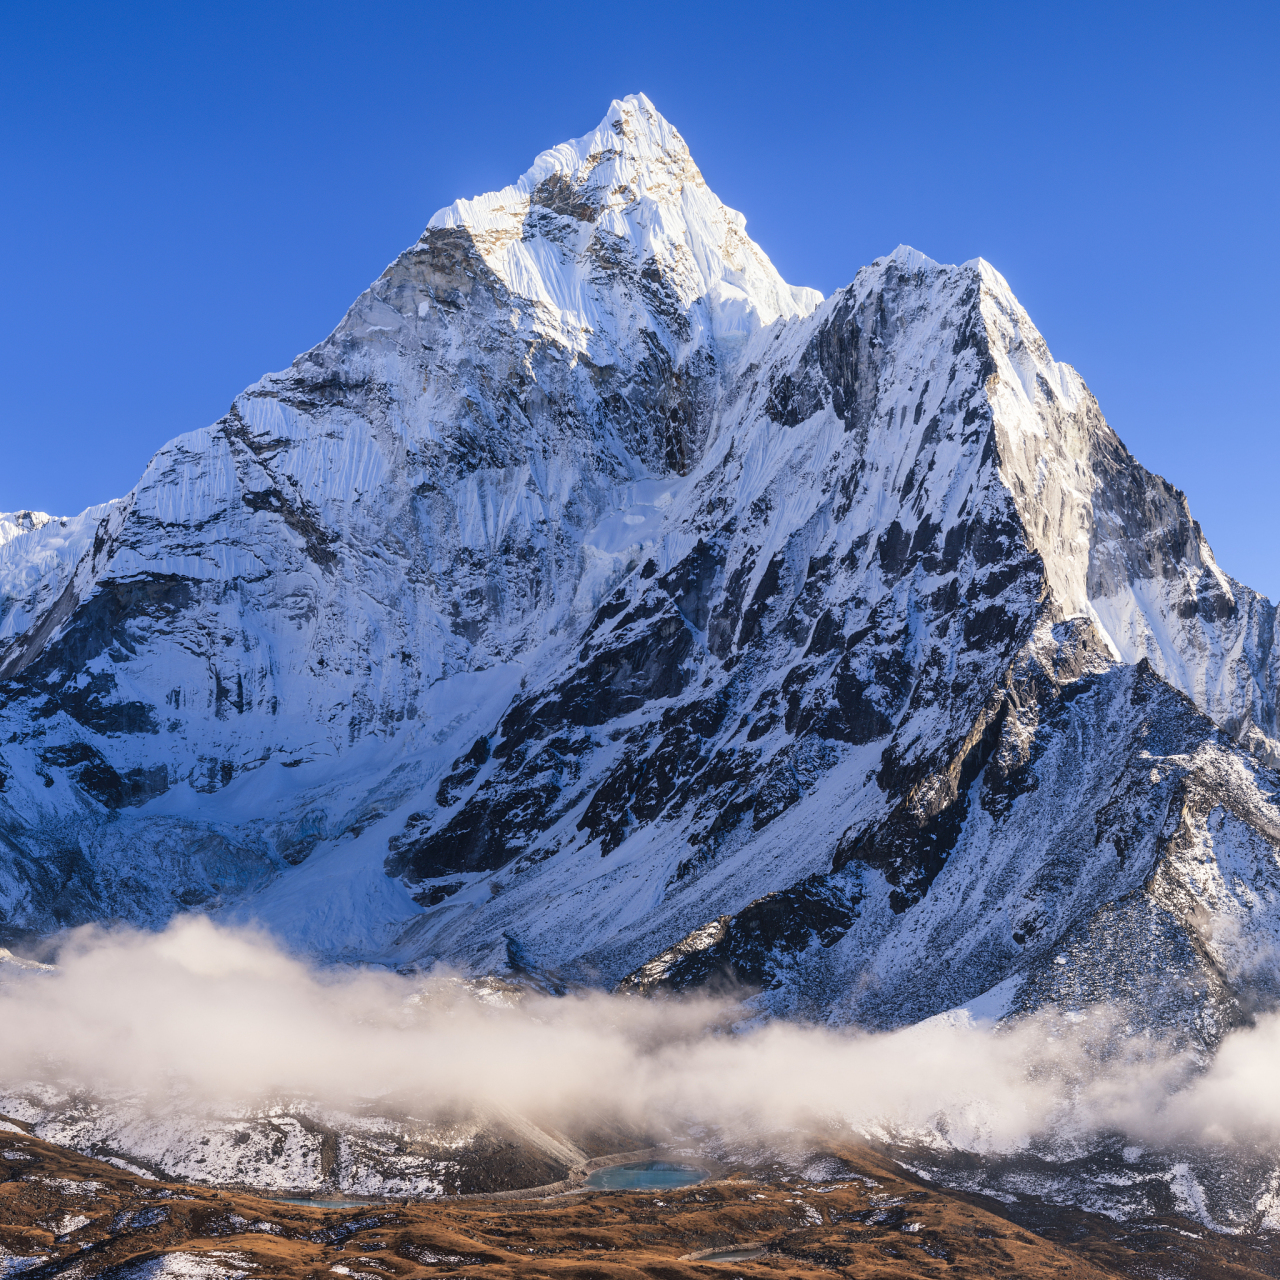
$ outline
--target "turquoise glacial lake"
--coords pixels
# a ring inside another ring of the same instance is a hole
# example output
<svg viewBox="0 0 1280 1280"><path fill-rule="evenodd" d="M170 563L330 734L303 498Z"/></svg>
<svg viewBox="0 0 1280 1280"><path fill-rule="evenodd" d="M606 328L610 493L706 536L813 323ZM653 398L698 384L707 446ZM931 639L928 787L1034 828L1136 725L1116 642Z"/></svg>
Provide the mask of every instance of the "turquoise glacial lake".
<svg viewBox="0 0 1280 1280"><path fill-rule="evenodd" d="M692 1185L708 1178L706 1170L664 1161L648 1161L638 1163L613 1166L597 1170L589 1174L585 1184L590 1188L613 1190L666 1190Z"/></svg>

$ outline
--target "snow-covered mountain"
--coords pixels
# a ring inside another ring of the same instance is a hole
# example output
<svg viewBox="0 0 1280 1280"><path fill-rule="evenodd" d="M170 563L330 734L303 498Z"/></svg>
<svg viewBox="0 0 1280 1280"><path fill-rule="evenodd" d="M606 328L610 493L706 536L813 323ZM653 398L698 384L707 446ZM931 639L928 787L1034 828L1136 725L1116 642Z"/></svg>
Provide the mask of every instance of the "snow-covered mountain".
<svg viewBox="0 0 1280 1280"><path fill-rule="evenodd" d="M97 918L154 925L185 909L265 922L292 945L319 956L507 972L638 989L700 983L732 969L772 1011L893 1026L977 999L1007 1010L1163 991L1140 1012L1211 1046L1257 996L1256 954L1280 937L1276 609L1221 572L1181 493L1135 463L1074 369L1058 363L998 272L982 260L946 267L902 246L830 298L788 285L705 184L683 140L642 95L615 102L595 132L544 153L514 186L443 209L319 346L241 394L220 422L167 444L128 497L64 521L28 512L0 517L0 911L8 941Z"/></svg>

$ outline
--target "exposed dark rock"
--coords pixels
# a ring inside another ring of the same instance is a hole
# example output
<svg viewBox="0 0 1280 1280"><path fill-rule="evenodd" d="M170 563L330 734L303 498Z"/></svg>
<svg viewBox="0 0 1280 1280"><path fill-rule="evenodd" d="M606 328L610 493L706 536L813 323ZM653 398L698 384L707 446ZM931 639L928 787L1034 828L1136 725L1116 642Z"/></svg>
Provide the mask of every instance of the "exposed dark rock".
<svg viewBox="0 0 1280 1280"><path fill-rule="evenodd" d="M622 980L619 991L681 990L718 982L756 987L769 985L786 959L814 944L829 948L851 928L857 917L857 899L821 876L813 876L789 888L754 901L736 915L708 922Z"/></svg>

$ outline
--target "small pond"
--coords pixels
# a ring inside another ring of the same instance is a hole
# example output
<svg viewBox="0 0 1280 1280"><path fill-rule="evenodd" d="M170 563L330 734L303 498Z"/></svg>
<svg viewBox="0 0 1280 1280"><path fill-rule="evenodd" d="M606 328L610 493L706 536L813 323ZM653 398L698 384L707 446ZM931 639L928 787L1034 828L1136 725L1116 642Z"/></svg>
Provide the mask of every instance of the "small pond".
<svg viewBox="0 0 1280 1280"><path fill-rule="evenodd" d="M663 1161L648 1161L637 1163L611 1166L593 1171L587 1178L585 1186L596 1189L623 1190L665 1190L683 1187L703 1181L709 1174L700 1168Z"/></svg>

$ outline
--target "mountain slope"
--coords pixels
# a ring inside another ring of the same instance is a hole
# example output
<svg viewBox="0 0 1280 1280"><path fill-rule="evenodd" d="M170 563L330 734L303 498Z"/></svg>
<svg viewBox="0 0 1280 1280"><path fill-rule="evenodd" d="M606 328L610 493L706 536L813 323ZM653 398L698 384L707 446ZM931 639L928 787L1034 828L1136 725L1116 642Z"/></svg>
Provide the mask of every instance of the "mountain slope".
<svg viewBox="0 0 1280 1280"><path fill-rule="evenodd" d="M188 908L262 920L293 944L320 956L459 966L646 989L739 977L774 1011L886 1025L927 1017L996 988L1002 1010L1137 992L1157 972L1165 993L1142 1016L1189 1019L1208 1046L1241 1015L1249 949L1276 933L1276 615L1269 602L1221 573L1181 494L1130 458L1076 372L1056 362L1001 276L982 260L948 268L901 247L829 299L787 285L703 181L679 135L642 96L615 102L595 133L545 153L515 186L443 209L317 348L245 391L219 423L166 445L130 496L71 521L4 517L0 564L0 909L9 938L108 917L152 925Z"/></svg>

